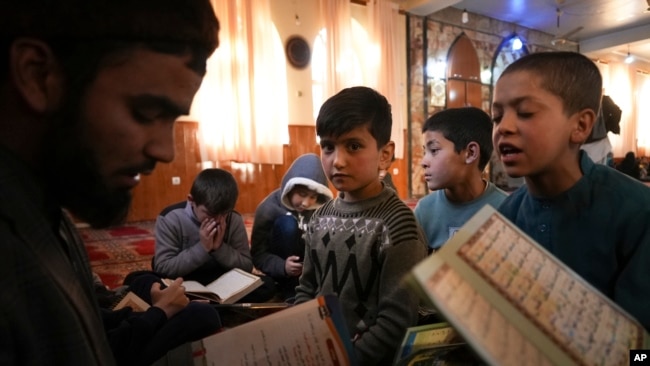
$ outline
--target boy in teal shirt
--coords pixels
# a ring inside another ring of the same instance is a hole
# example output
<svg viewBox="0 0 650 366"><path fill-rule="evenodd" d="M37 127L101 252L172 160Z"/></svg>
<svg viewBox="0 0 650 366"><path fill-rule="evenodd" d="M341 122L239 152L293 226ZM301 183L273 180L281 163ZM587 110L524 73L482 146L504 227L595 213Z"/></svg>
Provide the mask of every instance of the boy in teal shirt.
<svg viewBox="0 0 650 366"><path fill-rule="evenodd" d="M590 134L600 107L602 79L598 69L593 62L583 55L571 52L544 52L525 56L508 66L501 75L494 90L493 109L493 143L507 174L513 177L524 177L526 184L509 196L500 206L499 211L578 274L641 322L646 329L650 329L650 233L650 190L642 184L606 166L594 164L580 148Z"/></svg>
<svg viewBox="0 0 650 366"><path fill-rule="evenodd" d="M492 127L490 116L481 109L472 107L445 109L429 117L422 128L424 146L423 147L424 155L421 162L428 188L433 192L419 200L415 208L414 213L425 233L431 251L437 250L470 218L487 203L497 208L507 195L492 183L483 179L482 174L493 152L491 137Z"/></svg>

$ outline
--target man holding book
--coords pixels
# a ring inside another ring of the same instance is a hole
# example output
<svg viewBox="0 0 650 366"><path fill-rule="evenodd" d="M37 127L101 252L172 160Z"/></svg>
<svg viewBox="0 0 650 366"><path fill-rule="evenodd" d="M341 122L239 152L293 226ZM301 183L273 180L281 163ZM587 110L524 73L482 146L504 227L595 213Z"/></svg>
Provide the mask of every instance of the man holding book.
<svg viewBox="0 0 650 366"><path fill-rule="evenodd" d="M29 0L3 0L0 4L0 194L0 283L3 299L0 314L0 365L115 365L93 290L92 274L85 249L68 214L95 227L105 227L123 220L129 208L132 188L138 184L140 174L149 174L158 162L171 162L174 156L173 126L178 116L187 114L206 71L206 61L217 45L218 23L209 1L205 0L67 0L51 1Z"/></svg>

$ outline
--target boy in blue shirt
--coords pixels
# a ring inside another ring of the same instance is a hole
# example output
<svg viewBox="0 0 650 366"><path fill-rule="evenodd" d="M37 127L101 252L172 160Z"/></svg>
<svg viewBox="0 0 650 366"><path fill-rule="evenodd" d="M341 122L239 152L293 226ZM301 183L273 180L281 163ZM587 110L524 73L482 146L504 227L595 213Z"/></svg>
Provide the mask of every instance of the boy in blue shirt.
<svg viewBox="0 0 650 366"><path fill-rule="evenodd" d="M326 101L321 108L316 123L316 130L320 140L322 165L328 178L339 193L338 197L327 202L313 213L305 237L305 256L303 272L296 290L296 303L301 303L321 295L336 294L340 300L348 329L352 335L357 359L364 365L382 365L391 363L407 327L416 325L418 318L418 295L406 287L403 279L413 266L426 257L426 244L420 228L411 210L400 199L394 190L384 185L378 177L378 171L389 168L394 151L394 144L390 139L392 119L389 105L385 97L370 88L352 87L343 90Z"/></svg>
<svg viewBox="0 0 650 366"><path fill-rule="evenodd" d="M526 184L509 196L500 206L499 211L583 278L640 321L650 331L650 225L650 190L642 184L606 166L594 164L580 147L589 136L600 107L602 79L598 69L593 62L583 55L572 52L545 52L528 55L509 65L501 75L495 87L493 103L493 144L508 175L515 177L524 177Z"/></svg>
<svg viewBox="0 0 650 366"><path fill-rule="evenodd" d="M417 202L414 212L426 235L430 251L437 250L470 218L487 203L497 208L507 195L492 183L483 179L482 173L490 159L493 149L491 139L492 125L490 116L481 109L474 107L445 109L429 117L422 128L424 146L423 147L424 155L421 162L428 188L434 191Z"/></svg>

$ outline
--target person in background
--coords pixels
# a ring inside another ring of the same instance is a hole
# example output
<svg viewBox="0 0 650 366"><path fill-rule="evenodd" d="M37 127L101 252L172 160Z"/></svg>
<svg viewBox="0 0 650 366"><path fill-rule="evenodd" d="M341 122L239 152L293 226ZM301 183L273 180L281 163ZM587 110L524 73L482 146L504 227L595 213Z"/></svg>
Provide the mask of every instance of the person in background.
<svg viewBox="0 0 650 366"><path fill-rule="evenodd" d="M640 180L648 181L649 166L648 156L644 156L639 159Z"/></svg>
<svg viewBox="0 0 650 366"><path fill-rule="evenodd" d="M483 172L489 161L493 150L491 138L492 124L490 116L481 109L473 107L465 107L444 110L436 113L427 119L422 128L424 145L423 147L424 155L420 164L424 169L424 176L428 187L432 192L418 201L414 211L416 217L426 235L430 251L437 251L468 220L480 209L487 204L497 208L505 198L507 194L492 183L483 179Z"/></svg>
<svg viewBox="0 0 650 366"><path fill-rule="evenodd" d="M642 184L602 164L595 164L580 148L590 133L599 109L602 86L601 74L593 61L581 54L573 52L541 52L527 55L510 64L501 75L496 84L492 105L493 117L493 145L509 176L524 177L526 184L507 197L498 209L502 214L593 286L638 320L646 329L650 331L650 286L648 265L650 258L650 190ZM597 324L585 324L586 329L593 329Z"/></svg>
<svg viewBox="0 0 650 366"><path fill-rule="evenodd" d="M0 208L0 285L3 299L0 314L0 365L111 365L115 363L94 293L92 274L84 246L69 215L96 228L122 222L130 206L131 189L138 184L140 174L150 174L157 162L169 162L174 158L173 126L177 117L188 113L206 70L206 60L217 46L218 23L209 0L143 0L139 1L111 0L9 1L0 2ZM173 316L174 311L159 310L160 318ZM160 290L174 299L177 288ZM190 301L183 295L178 301L185 305Z"/></svg>
<svg viewBox="0 0 650 366"><path fill-rule="evenodd" d="M312 216L305 234L305 255L303 272L296 290L296 304L302 303L321 295L336 294L341 303L346 324L352 335L356 357L362 365L382 365L391 363L407 327L417 325L419 296L407 287L403 279L413 266L425 258L427 253L425 239L412 211L397 195L395 191L378 180L378 171L389 168L394 151L394 142L390 141L392 119L390 106L386 98L374 90L366 87L353 87L342 90L323 103L316 121L316 130L320 140L322 165L329 180L339 192L339 196L325 203Z"/></svg>
<svg viewBox="0 0 650 366"><path fill-rule="evenodd" d="M252 273L253 265L246 228L242 216L234 210L239 191L235 180L231 173L222 169L213 168L201 171L195 179L186 200L166 207L157 218L154 229L155 241L155 254L153 260L153 269L156 274L168 278L176 278L181 277L185 280L192 280L207 285L232 269L237 268ZM238 302L261 302L272 298L274 287L272 279L263 277L264 285L243 298Z"/></svg>
<svg viewBox="0 0 650 366"><path fill-rule="evenodd" d="M295 288L298 284L298 278L302 272L302 261L305 247L302 236L307 222L316 208L332 198L332 194L328 186L327 180L319 156L315 154L309 153L300 156L293 162L283 177L279 188L270 193L256 208L251 237L251 250L255 267L274 279L278 284L282 298L287 301L292 302L295 295Z"/></svg>
<svg viewBox="0 0 650 366"><path fill-rule="evenodd" d="M615 168L615 165L613 151L612 153L611 151L607 153L605 165L611 168Z"/></svg>
<svg viewBox="0 0 650 366"><path fill-rule="evenodd" d="M626 153L624 158L616 167L617 170L635 179L640 180L640 167L635 155L632 151Z"/></svg>

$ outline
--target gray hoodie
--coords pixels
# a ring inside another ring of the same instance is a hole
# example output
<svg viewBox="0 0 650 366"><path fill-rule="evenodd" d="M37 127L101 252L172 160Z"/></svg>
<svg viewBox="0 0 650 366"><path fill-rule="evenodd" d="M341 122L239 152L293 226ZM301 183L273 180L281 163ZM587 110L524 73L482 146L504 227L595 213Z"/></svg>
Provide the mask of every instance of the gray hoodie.
<svg viewBox="0 0 650 366"><path fill-rule="evenodd" d="M312 212L333 197L332 193L328 187L328 182L318 155L311 153L300 156L294 161L282 178L281 187L270 193L256 208L251 238L251 251L255 267L270 276L276 278L286 277L284 267L285 259L269 252L270 238L273 224L277 217L289 214L294 215L299 222L307 222ZM300 214L291 207L288 195L296 185L303 185L318 193L318 197L314 205Z"/></svg>

